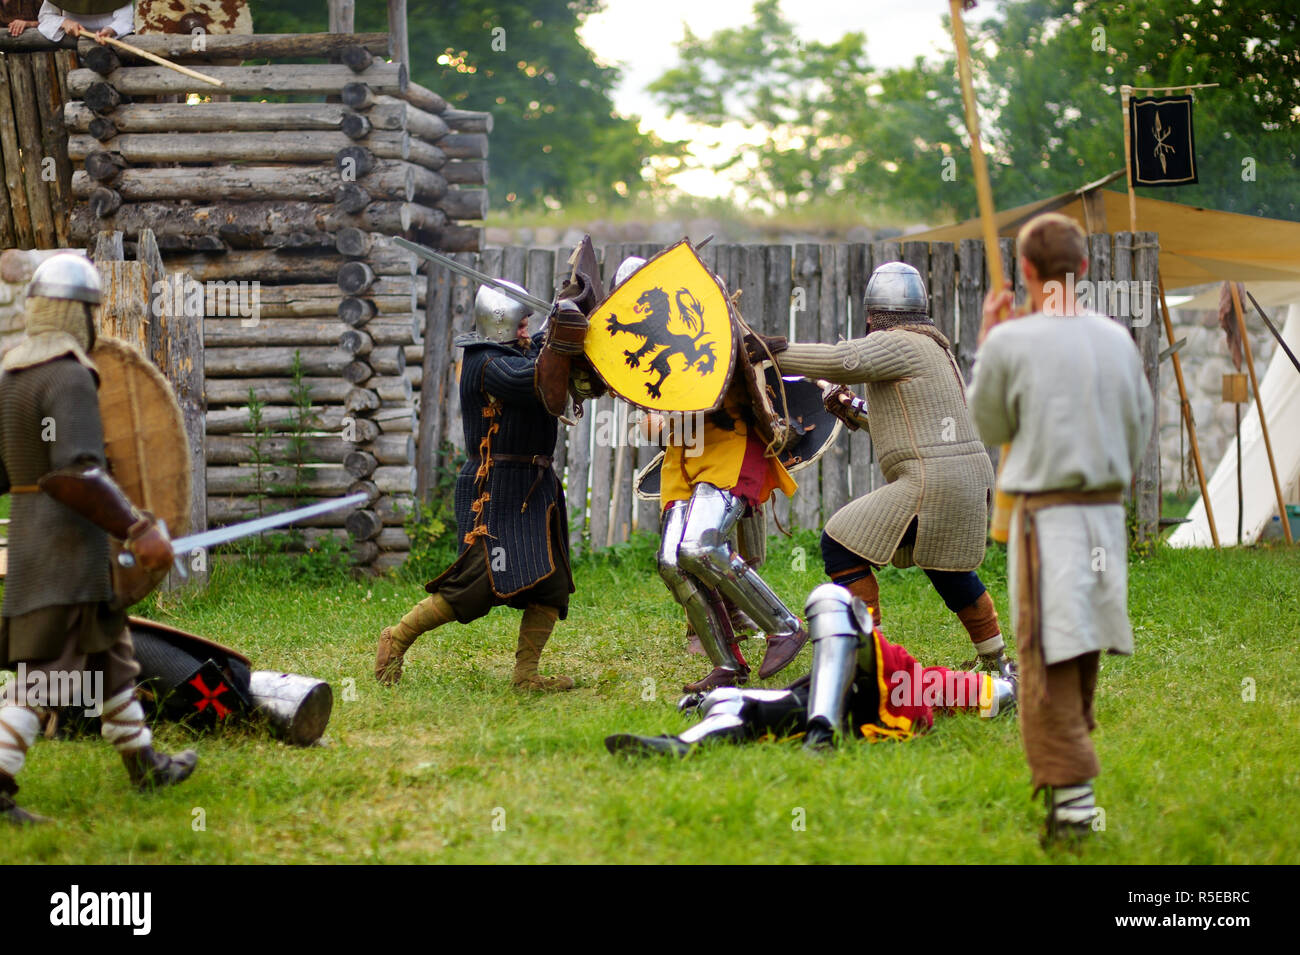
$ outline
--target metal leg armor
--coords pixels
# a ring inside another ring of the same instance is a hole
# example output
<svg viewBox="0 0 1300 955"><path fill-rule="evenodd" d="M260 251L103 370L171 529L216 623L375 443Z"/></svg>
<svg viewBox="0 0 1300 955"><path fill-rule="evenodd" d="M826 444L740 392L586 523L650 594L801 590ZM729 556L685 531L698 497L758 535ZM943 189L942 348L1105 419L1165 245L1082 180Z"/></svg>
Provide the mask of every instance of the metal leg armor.
<svg viewBox="0 0 1300 955"><path fill-rule="evenodd" d="M755 739L767 733L781 734L796 729L801 725L805 711L800 696L790 690L743 690L732 686L711 691L698 706L702 718L700 723L679 735L641 736L630 734L616 734L606 738L605 744L610 754L669 755L681 758L687 756L696 745L707 742L742 742Z"/></svg>
<svg viewBox="0 0 1300 955"><path fill-rule="evenodd" d="M813 658L808 708L808 733L804 744L812 749L831 745L834 733L842 727L847 713L850 690L858 668L858 652L863 643L861 631L852 611L853 596L843 587L833 584L823 584L814 589L807 599L806 608L813 647Z"/></svg>
<svg viewBox="0 0 1300 955"><path fill-rule="evenodd" d="M798 619L762 579L731 546L729 539L746 506L741 499L710 484L702 483L694 488L687 512L679 554L680 566L709 586L719 590L753 620L770 636L790 636L801 630Z"/></svg>
<svg viewBox="0 0 1300 955"><path fill-rule="evenodd" d="M762 508L753 509L738 521L736 530L737 550L750 567L757 571L766 560L767 532L766 515Z"/></svg>
<svg viewBox="0 0 1300 955"><path fill-rule="evenodd" d="M671 503L664 513L661 531L661 542L657 559L659 572L675 599L683 608L708 657L716 667L743 673L747 668L737 655L732 645L729 624L724 624L707 590L695 576L683 567L679 559L689 508L689 501Z"/></svg>

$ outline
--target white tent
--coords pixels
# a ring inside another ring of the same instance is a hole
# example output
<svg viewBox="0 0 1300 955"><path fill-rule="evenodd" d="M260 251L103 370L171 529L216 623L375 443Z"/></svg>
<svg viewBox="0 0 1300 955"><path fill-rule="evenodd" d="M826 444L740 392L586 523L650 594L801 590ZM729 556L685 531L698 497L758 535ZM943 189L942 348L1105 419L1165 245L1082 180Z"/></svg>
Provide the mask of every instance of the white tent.
<svg viewBox="0 0 1300 955"><path fill-rule="evenodd" d="M1260 384L1260 396L1264 407L1279 481L1284 492L1300 479L1300 374L1282 349L1278 347ZM1243 481L1242 540L1245 545L1255 542L1276 512L1277 504L1257 407L1252 403L1242 420L1240 434ZM1238 514L1237 475L1237 447L1234 439L1207 483L1221 546L1235 545ZM1188 515L1189 522L1178 527L1167 541L1173 547L1212 547L1212 539L1203 501L1199 498ZM1291 304L1282 331L1283 338L1293 351L1300 355L1300 304ZM1218 293L1214 290L1215 307Z"/></svg>

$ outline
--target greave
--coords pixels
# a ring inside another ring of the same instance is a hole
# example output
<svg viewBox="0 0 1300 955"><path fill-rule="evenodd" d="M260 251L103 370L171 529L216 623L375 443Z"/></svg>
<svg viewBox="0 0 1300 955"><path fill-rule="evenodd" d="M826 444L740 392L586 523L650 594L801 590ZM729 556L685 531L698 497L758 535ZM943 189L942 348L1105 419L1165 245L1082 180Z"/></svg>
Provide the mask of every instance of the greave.
<svg viewBox="0 0 1300 955"><path fill-rule="evenodd" d="M832 584L822 584L807 597L806 608L813 647L813 659L808 706L808 725L819 722L824 729L839 730L844 722L849 694L857 669L861 635L851 610L852 597L845 588Z"/></svg>

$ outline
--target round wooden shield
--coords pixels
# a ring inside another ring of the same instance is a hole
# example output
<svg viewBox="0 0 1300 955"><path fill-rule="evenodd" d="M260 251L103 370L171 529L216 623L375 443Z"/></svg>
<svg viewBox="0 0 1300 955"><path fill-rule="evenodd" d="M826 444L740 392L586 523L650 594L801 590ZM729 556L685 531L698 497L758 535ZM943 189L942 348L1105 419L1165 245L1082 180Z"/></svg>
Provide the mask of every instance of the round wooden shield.
<svg viewBox="0 0 1300 955"><path fill-rule="evenodd" d="M100 374L99 399L108 471L132 503L164 521L173 539L189 533L192 478L190 452L182 414L171 386L157 368L132 346L118 339L100 337L91 354ZM138 602L159 584L167 572L150 574L139 567L121 568L116 559L121 546L114 542L112 550L115 603L122 608Z"/></svg>

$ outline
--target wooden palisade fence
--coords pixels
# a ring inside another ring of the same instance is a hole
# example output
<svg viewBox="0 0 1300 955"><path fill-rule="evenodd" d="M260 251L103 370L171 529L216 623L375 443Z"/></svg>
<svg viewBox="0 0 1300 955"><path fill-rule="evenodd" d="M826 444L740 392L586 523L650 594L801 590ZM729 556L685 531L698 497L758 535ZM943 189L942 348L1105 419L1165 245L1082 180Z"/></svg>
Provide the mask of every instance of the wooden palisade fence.
<svg viewBox="0 0 1300 955"><path fill-rule="evenodd" d="M4 36L0 49L0 175L0 249L51 249L69 246L69 215L72 199L69 190L71 171L63 125L63 109L67 99L66 78L76 59L70 43L52 45L33 29L19 37Z"/></svg>
<svg viewBox="0 0 1300 955"><path fill-rule="evenodd" d="M982 241L920 243L901 240L873 244L707 245L700 255L733 289L742 291L739 307L747 322L763 333L790 335L793 340L830 342L863 334L862 296L872 269L885 261L904 260L928 277L934 322L954 344L958 364L969 382L981 320L981 305L988 285ZM625 540L634 529L658 532L658 505L633 499L632 476L657 450L627 441L626 406L609 396L586 404L586 413L573 428L562 428L555 466L565 481L572 541L596 549ZM469 282L437 268L430 273L421 393L422 399L419 451L421 494L427 493L438 470L452 463L437 451L446 442L460 451L462 443L456 375L458 354L451 349L451 337L468 328L473 289ZM879 486L883 480L867 432L846 433L822 460L798 473L799 491L789 505L777 494L776 515L782 527L818 528L844 503ZM1119 233L1090 235L1091 279L1148 282L1153 289L1158 265L1155 233ZM550 297L565 269L566 250L509 248L460 256L468 265L522 284L541 297ZM1159 514L1159 460L1154 428L1151 445L1135 482L1134 503L1141 537L1155 536ZM1142 353L1153 392L1157 393L1159 325L1148 321L1132 331ZM653 255L660 245L610 245L601 250L606 283L625 255ZM1002 252L1007 269L1015 266L1014 240L1004 238Z"/></svg>

